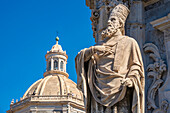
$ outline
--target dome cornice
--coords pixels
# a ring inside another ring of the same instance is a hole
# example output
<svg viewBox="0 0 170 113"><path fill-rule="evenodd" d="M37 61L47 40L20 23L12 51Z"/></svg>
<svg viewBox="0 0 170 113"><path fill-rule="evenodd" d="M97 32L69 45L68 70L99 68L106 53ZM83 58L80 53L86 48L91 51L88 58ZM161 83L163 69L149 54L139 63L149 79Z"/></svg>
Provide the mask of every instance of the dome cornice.
<svg viewBox="0 0 170 113"><path fill-rule="evenodd" d="M48 51L46 55L45 56L46 60L48 56L53 54L62 55L66 57L68 60L68 57L66 53L67 52L54 52Z"/></svg>
<svg viewBox="0 0 170 113"><path fill-rule="evenodd" d="M13 113L13 111L17 111L27 107L31 105L55 105L59 104L60 105L65 104L65 105L69 103L77 108L84 110L84 101L81 99L74 97L71 95L49 95L51 96L47 95L49 96L31 96L24 99L18 102L17 102L10 106L10 110L7 111L7 113Z"/></svg>
<svg viewBox="0 0 170 113"><path fill-rule="evenodd" d="M60 74L66 76L68 79L69 75L69 74L65 72L58 70L48 70L50 71L46 71L43 75L45 77L49 75L53 75L54 76Z"/></svg>

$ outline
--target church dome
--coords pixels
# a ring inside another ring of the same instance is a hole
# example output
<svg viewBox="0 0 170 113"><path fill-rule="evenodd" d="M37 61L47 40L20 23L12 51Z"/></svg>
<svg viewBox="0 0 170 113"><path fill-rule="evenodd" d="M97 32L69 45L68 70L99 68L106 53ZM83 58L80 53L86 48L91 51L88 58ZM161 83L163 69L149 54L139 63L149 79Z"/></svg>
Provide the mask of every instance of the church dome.
<svg viewBox="0 0 170 113"><path fill-rule="evenodd" d="M61 96L68 95L72 95L72 97L75 97L79 99L83 99L82 94L82 92L78 89L77 88L76 82L75 84L72 80L71 80L65 76L63 75L55 74L57 75L51 75L47 76L44 78L37 81L29 87L25 94L24 93L23 99L31 96L52 96L56 95Z"/></svg>
<svg viewBox="0 0 170 113"><path fill-rule="evenodd" d="M34 98L36 100L47 101L51 100L56 102L65 101L69 101L70 96L73 100L73 102L79 100L79 104L82 106L84 105L83 100L83 95L81 91L77 88L77 84L67 77L69 76L69 75L66 70L67 59L68 57L66 53L66 51L63 51L61 45L58 44L59 39L60 38L56 37L56 43L49 52L48 50L47 53L45 56L47 65L46 66L46 72L43 73L44 78L38 80L30 86L23 96L22 99L24 100L28 98Z"/></svg>
<svg viewBox="0 0 170 113"><path fill-rule="evenodd" d="M67 112L71 113L77 111L81 113L84 113L84 104L83 93L77 88L77 84L67 77L69 76L69 75L66 70L67 59L68 57L66 53L66 51L63 51L61 45L58 44L59 39L57 36L56 41L56 43L49 52L48 50L46 56L45 54L46 62L46 72L43 73L44 78L38 80L29 87L25 93L22 98L21 97L19 102L17 99L15 104L13 99L11 102L10 109L9 111L8 109L8 113L29 113L30 111L37 112L43 112L43 113L47 111L50 113L63 112L63 113Z"/></svg>

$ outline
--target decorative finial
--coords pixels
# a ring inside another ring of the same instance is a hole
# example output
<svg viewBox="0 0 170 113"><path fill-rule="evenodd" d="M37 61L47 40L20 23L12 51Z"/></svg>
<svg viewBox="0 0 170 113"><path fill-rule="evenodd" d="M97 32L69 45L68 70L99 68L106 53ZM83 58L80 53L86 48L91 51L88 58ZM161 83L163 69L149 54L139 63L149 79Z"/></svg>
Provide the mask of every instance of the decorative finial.
<svg viewBox="0 0 170 113"><path fill-rule="evenodd" d="M57 35L56 40L57 45L58 44L59 38Z"/></svg>
<svg viewBox="0 0 170 113"><path fill-rule="evenodd" d="M58 44L59 39L58 34L58 30L57 32L56 43Z"/></svg>

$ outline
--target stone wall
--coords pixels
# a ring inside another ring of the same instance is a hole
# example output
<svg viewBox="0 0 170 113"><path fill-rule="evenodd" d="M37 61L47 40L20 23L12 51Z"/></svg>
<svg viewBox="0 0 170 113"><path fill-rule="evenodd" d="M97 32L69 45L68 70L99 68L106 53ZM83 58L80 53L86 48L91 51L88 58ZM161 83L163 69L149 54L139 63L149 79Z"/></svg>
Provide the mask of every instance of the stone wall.
<svg viewBox="0 0 170 113"><path fill-rule="evenodd" d="M156 20L157 20L166 16L170 13L170 8L168 8L170 5L170 1L168 0L156 0L151 4L146 4L150 1L146 1L145 4L144 10L145 24L145 43L150 43L154 44L158 48L160 56L160 57L164 62L165 60L166 69L168 65L167 65L169 61L168 62L167 57L165 43L164 36L164 32L159 30L159 29L154 28L152 24L151 23ZM145 61L146 61L145 64L146 84L146 87L145 85L146 91L146 113L158 112L159 111L166 112L167 110L167 108L164 110L161 109L161 102L160 98L164 98L159 94L163 93L158 91L161 89L165 82L166 81L168 69L164 70L161 77L159 79L163 81L160 83L160 86L158 86L155 92L155 99L154 99L156 106L155 108L151 107L151 108L149 107L151 104L148 98L150 92L148 92L149 88L152 87L153 81L154 80L146 75L148 74L147 67L148 65L153 63L155 62L151 57L150 59L149 54L146 53L144 57Z"/></svg>

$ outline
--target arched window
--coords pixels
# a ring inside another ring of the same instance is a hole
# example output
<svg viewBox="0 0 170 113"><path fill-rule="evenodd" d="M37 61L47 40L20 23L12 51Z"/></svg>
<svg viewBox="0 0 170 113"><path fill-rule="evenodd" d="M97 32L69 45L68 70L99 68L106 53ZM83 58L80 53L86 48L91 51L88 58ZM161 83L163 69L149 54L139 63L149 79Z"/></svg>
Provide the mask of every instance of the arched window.
<svg viewBox="0 0 170 113"><path fill-rule="evenodd" d="M48 70L51 70L51 61L49 61L48 68Z"/></svg>
<svg viewBox="0 0 170 113"><path fill-rule="evenodd" d="M58 60L55 60L54 63L54 70L58 70Z"/></svg>
<svg viewBox="0 0 170 113"><path fill-rule="evenodd" d="M64 67L64 62L62 60L60 63L60 70L63 71L65 70L63 69Z"/></svg>

